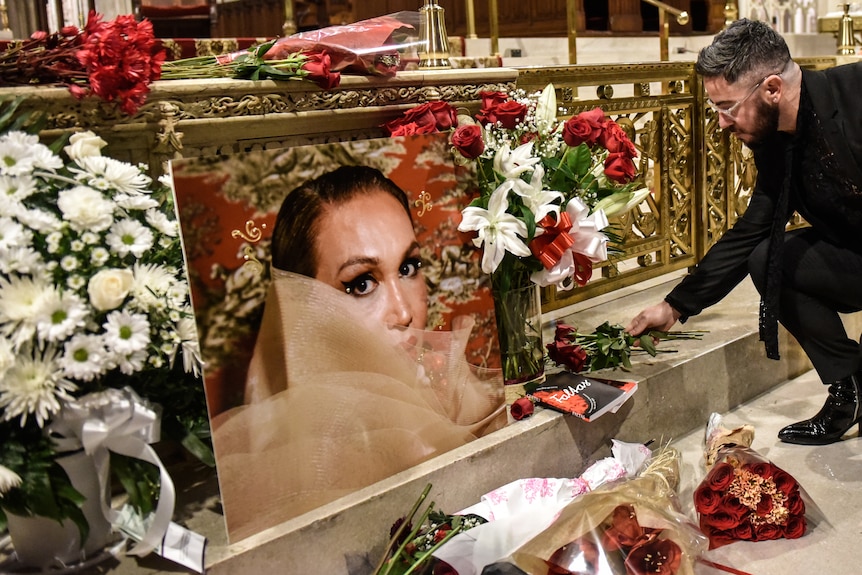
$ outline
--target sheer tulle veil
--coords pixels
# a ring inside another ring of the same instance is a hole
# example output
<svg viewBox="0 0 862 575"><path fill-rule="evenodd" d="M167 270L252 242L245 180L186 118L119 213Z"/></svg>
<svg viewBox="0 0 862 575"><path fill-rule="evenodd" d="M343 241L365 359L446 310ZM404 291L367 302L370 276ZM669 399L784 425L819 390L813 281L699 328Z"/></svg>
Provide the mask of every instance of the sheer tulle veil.
<svg viewBox="0 0 862 575"><path fill-rule="evenodd" d="M472 327L472 320L455 322L457 329L445 332L404 329L396 346L384 326L371 325L352 308L350 297L316 280L274 269L246 386L246 404L217 416L213 422L214 443L225 514L231 540L241 539L376 482L505 425L502 378L482 378L463 356Z"/></svg>

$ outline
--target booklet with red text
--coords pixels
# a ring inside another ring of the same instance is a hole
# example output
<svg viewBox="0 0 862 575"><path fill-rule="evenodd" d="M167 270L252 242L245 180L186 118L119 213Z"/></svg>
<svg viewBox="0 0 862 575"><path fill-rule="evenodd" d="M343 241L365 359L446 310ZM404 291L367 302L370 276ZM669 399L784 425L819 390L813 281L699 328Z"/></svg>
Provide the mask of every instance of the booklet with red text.
<svg viewBox="0 0 862 575"><path fill-rule="evenodd" d="M607 412L616 412L619 408L637 389L637 383L633 381L622 381L594 378L565 371L547 375L545 381L528 390L528 394L539 404L562 412L575 415L587 421L592 421Z"/></svg>

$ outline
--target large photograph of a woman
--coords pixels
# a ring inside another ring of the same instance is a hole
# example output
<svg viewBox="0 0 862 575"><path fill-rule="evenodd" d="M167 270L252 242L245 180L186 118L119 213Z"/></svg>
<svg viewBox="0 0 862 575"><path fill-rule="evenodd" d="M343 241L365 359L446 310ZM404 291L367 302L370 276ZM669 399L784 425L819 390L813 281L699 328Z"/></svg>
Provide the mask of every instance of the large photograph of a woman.
<svg viewBox="0 0 862 575"><path fill-rule="evenodd" d="M206 368L205 374L221 492L230 540L241 539L372 484L501 427L505 422L503 389L488 329L493 324L492 304L472 266L475 255L455 231L457 213L469 200L465 183L448 160L445 141L439 135L359 143L332 144L288 151L252 153L257 157L176 162L173 169ZM264 185L251 187L244 177L250 164L262 167ZM223 255L202 237L207 224L227 245ZM242 229L244 218L262 231L255 242ZM227 241L224 232L235 225L243 242ZM270 173L279 164L292 167L283 179ZM224 205L220 206L207 186L217 186ZM287 182L296 184L278 193L277 188ZM224 258L233 251L234 269ZM241 168L222 166L234 160Z"/></svg>

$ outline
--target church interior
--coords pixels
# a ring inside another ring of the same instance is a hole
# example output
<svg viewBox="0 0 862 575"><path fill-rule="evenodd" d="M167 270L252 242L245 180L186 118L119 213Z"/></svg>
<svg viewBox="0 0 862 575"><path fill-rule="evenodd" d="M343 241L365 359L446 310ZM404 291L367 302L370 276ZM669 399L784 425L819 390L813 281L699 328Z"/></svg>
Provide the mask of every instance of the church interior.
<svg viewBox="0 0 862 575"><path fill-rule="evenodd" d="M694 66L698 52L731 22L743 17L767 22L785 38L794 58L804 69L821 70L861 60L862 3L838 4L823 0L299 0L1 0L4 50L36 31L84 25L91 10L109 20L124 14L148 20L166 52L166 62L239 53L273 40L356 24L386 15L411 13L419 24L418 39L439 49L430 64L422 46L403 56L392 74L343 72L337 84L324 89L310 81L246 80L221 77L155 80L142 107L133 115L122 114L92 98L76 99L63 86L0 86L0 97L21 97L20 110L39 110L47 119L41 136L91 130L107 142L103 153L124 162L146 165L153 179L171 173L171 162L384 138L383 126L419 104L444 100L476 114L484 92L538 91L553 83L560 117L600 108L626 129L637 147L639 180L650 191L644 202L616 221L625 243L616 257L594 265L590 281L576 290L541 288L541 329L545 343L553 341L556 325L563 323L590 329L608 320L622 324L667 292L743 214L756 180L752 152L720 127ZM703 431L710 414L721 412L732 425L752 424L756 429L754 448L794 473L827 518L806 539L732 544L711 554L712 564L700 562L692 573L708 575L726 572L764 575L798 573L804 563L830 573L852 573L860 558L856 538L862 521L858 438L818 447L780 444L774 439L778 427L818 409L817 378L800 346L782 329L780 362L764 358L758 332L758 293L747 279L724 300L685 325L706 335L699 340L672 342L673 352L636 360L631 368L604 375L638 381L638 391L617 411L591 423L548 409L246 538L229 539L219 494L217 470L168 445L160 453L178 489L173 521L206 538L205 571L214 575L264 573L369 575L385 547L391 522L410 507L427 483L440 506L453 511L474 505L481 495L523 477L577 477L594 462L611 454L611 440L669 445L682 451L681 505L688 509L702 470ZM125 575L186 572L167 558L118 556L77 572ZM862 333L862 314L843 316L850 333ZM224 247L238 251L225 230L216 230ZM430 33L427 18L432 7L437 17Z"/></svg>

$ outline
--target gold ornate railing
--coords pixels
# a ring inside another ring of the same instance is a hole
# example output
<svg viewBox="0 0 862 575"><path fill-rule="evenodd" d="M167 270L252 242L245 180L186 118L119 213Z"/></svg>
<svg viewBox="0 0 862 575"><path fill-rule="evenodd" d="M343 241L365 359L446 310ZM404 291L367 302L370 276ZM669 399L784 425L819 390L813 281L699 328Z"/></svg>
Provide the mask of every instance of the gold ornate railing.
<svg viewBox="0 0 862 575"><path fill-rule="evenodd" d="M414 105L431 100L444 100L462 107L478 109L481 90L508 91L517 86L526 90L538 90L553 82L563 114L568 115L600 106L629 132L640 153L640 178L652 192L640 207L613 222L624 241L624 251L596 268L593 280L583 288L567 292L545 289L542 309L550 311L694 265L745 209L754 181L754 169L748 152L719 130L716 117L704 103L703 90L692 63L658 62L652 63L512 69L506 68L405 72L393 78L344 77L339 87L327 92L305 82L253 82L228 80L156 82L148 101L133 118L118 114L114 107L93 99L75 100L64 87L0 88L0 97L18 95L27 98L20 110L40 110L47 114L46 135L82 129L93 129L109 143L105 153L122 160L148 163L155 176L162 172L164 162L173 158L236 153L254 149L284 147L332 141L385 137L381 125ZM802 61L806 67L825 68L836 64L836 56Z"/></svg>
<svg viewBox="0 0 862 575"><path fill-rule="evenodd" d="M613 232L622 239L622 251L598 266L591 281L583 288L570 291L558 291L552 287L543 290L543 310L551 311L694 265L746 209L756 175L750 151L719 129L716 114L706 105L701 81L694 71L694 63L656 63L519 69L518 87L527 91L540 90L549 83L554 83L561 114L567 116L600 106L628 132L639 151L639 179L652 191L645 201L631 213L613 220ZM804 67L821 68L835 65L834 57L799 60Z"/></svg>

